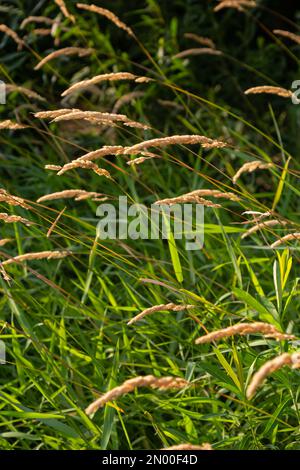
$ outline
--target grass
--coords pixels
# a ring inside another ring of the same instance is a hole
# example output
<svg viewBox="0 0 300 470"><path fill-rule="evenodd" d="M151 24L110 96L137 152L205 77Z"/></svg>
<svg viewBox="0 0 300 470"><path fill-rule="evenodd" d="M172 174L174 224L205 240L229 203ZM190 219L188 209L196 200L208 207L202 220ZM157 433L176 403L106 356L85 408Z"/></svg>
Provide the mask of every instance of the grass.
<svg viewBox="0 0 300 470"><path fill-rule="evenodd" d="M7 363L0 366L0 448L5 449L157 449L186 442L194 444L211 443L214 449L300 449L299 372L286 367L270 376L251 401L246 398L246 390L253 373L268 360L284 352L297 352L298 341L281 342L254 335L225 339L215 344L194 345L196 337L241 322L262 321L299 336L299 241L293 239L274 250L269 246L288 233L299 231L299 176L298 107L288 100L272 95L246 96L242 91L259 84L289 88L299 69L299 46L274 36L266 23L279 17L262 3L243 14L231 9L215 14L209 1L200 13L198 6L178 1L179 14L154 0L147 0L143 12L132 2L127 14L117 1L114 12L135 31L136 40L99 15L77 9L74 2L65 2L76 19L75 24L62 16L54 37L36 35L33 30L44 25L30 23L22 32L18 26L29 13L54 18L60 13L55 2L42 2L41 7L30 10L28 2L17 1L3 10L4 22L25 39L26 45L20 52L10 38L0 34L2 80L29 88L46 98L44 105L17 92L9 93L6 105L1 105L1 120L10 119L30 125L29 130L1 130L1 187L31 203L30 211L1 202L0 211L30 219L35 225L1 223L1 237L13 240L1 248L1 260L26 253L53 250L70 250L72 255L60 260L36 260L4 267L12 282L1 279L0 339L5 342ZM240 197L240 202L221 200L222 208L205 208L205 243L202 250L186 251L183 240L101 240L96 234L98 202L67 199L40 203L34 202L44 194L75 188L104 193L111 202L121 195L148 206L159 199L175 197L202 188L233 192ZM125 156L109 156L96 162L112 174L111 180L84 169L76 169L59 176L43 168L47 164L61 165L103 145L131 146L140 141L178 134L197 134L228 141L228 148L203 151L200 146L172 146L156 150L162 158L148 160L140 165L127 166ZM67 107L110 113L117 99L134 91L143 92L119 109L133 120L151 125L150 131L123 127L104 128L80 120L50 124L34 117L32 113ZM149 374L160 377L173 375L190 381L190 386L178 391L141 388L110 403L90 418L83 411L95 398L132 377ZM107 82L62 101L61 93L75 82L104 73L122 71L153 78L150 83ZM197 34L210 36L224 55L171 59L182 50L199 46L182 37L192 29ZM283 219L288 224L264 228L244 239L240 237L251 225L241 224L252 218L243 211L273 211L272 218ZM92 47L96 52L86 57L58 57L35 72L36 63L55 49L69 46ZM127 322L144 309L169 302L196 305L194 310L155 313L128 327ZM275 164L272 168L242 175L234 186L231 179L243 164L252 160ZM284 19L285 29L297 31L297 26ZM50 236L45 236L60 214Z"/></svg>

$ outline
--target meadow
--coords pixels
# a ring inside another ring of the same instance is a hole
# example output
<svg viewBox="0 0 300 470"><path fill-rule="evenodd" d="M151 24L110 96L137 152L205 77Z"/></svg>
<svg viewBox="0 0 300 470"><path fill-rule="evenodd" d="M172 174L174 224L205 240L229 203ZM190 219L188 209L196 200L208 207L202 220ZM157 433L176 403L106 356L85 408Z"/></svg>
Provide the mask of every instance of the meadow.
<svg viewBox="0 0 300 470"><path fill-rule="evenodd" d="M81 3L65 0L10 0L0 4L0 99L0 206L0 333L2 360L0 367L0 449L5 450L100 450L181 448L211 450L300 450L299 248L300 244L299 199L300 158L298 85L292 83L300 79L300 12L276 1L258 0L97 1ZM204 214L204 245L187 251L185 238L176 238L170 229L166 238L102 238L98 229L100 204L117 206L120 196L127 197L128 204L154 204L203 206Z"/></svg>

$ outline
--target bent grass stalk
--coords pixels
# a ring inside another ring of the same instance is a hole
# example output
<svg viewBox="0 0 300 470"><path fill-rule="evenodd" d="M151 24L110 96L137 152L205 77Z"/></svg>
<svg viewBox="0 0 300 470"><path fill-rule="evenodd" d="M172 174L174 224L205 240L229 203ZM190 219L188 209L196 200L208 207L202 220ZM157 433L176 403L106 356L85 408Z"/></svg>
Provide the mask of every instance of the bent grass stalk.
<svg viewBox="0 0 300 470"><path fill-rule="evenodd" d="M271 248L275 248L289 241L298 240L300 239L300 232L288 234L278 240L271 245Z"/></svg>
<svg viewBox="0 0 300 470"><path fill-rule="evenodd" d="M61 96L65 97L66 96L76 91L78 91L100 83L104 81L128 80L132 80L138 83L142 83L151 81L151 79L147 77L138 76L128 72L119 72L115 73L110 73L98 75L89 79L84 80L76 83L71 86L63 92Z"/></svg>
<svg viewBox="0 0 300 470"><path fill-rule="evenodd" d="M98 409L102 407L107 403L116 399L125 394L132 392L135 388L144 387L148 387L155 388L163 390L170 389L179 389L184 388L190 383L185 380L181 378L177 377L156 377L152 375L148 375L146 376L140 376L127 380L121 385L112 389L93 402L87 407L85 411L87 415L91 415L95 413Z"/></svg>
<svg viewBox="0 0 300 470"><path fill-rule="evenodd" d="M287 223L288 222L277 220L279 219L271 219L271 220L259 223L255 225L248 230L244 233L242 234L241 238L243 239L254 233L255 233L260 230L265 228L272 227L278 225L286 225Z"/></svg>
<svg viewBox="0 0 300 470"><path fill-rule="evenodd" d="M2 265L8 265L14 263L22 263L23 261L38 260L45 259L49 260L54 259L59 259L64 258L72 254L72 251L68 251L64 250L66 251L45 251L33 253L28 253L16 256L8 259L2 262Z"/></svg>
<svg viewBox="0 0 300 470"><path fill-rule="evenodd" d="M223 148L228 146L228 144L224 142L212 139L204 136L196 135L175 135L171 136L152 139L141 142L130 147L125 148L124 154L135 154L150 147L164 147L169 145L182 144L199 144L205 148Z"/></svg>
<svg viewBox="0 0 300 470"><path fill-rule="evenodd" d="M115 24L118 28L122 29L128 33L131 36L135 37L135 36L131 28L129 27L117 17L114 13L107 9L97 6L93 4L92 5L88 5L80 3L76 3L77 8L82 9L93 12L105 17Z"/></svg>
<svg viewBox="0 0 300 470"><path fill-rule="evenodd" d="M233 184L237 184L236 183L240 176L244 173L251 173L258 169L268 169L274 167L274 163L264 163L258 160L250 162L248 162L242 165L232 178Z"/></svg>
<svg viewBox="0 0 300 470"><path fill-rule="evenodd" d="M269 94L273 94L282 97L287 98L291 98L293 95L292 91L288 90L284 88L272 86L260 86L256 87L253 87L248 89L244 92L246 95L251 94L262 94L264 93Z"/></svg>
<svg viewBox="0 0 300 470"><path fill-rule="evenodd" d="M66 47L52 52L42 59L34 68L34 70L38 70L44 66L45 64L54 59L58 57L65 56L76 55L79 57L83 57L92 54L96 50L92 48L69 47L68 47Z"/></svg>
<svg viewBox="0 0 300 470"><path fill-rule="evenodd" d="M197 307L194 305L179 305L172 303L168 303L170 304L162 304L154 306L151 307L144 310L129 321L128 320L127 325L130 325L140 320L146 316L156 312L165 310L166 311L173 311L177 312L179 311L191 309Z"/></svg>
<svg viewBox="0 0 300 470"><path fill-rule="evenodd" d="M290 353L284 353L268 361L255 373L247 389L246 395L248 399L252 399L260 385L264 382L265 378L274 372L287 365L294 369L300 367L300 354L298 353L288 354Z"/></svg>
<svg viewBox="0 0 300 470"><path fill-rule="evenodd" d="M253 323L242 323L231 326L220 330L214 331L204 336L200 337L195 340L195 344L199 345L200 344L208 343L236 335L242 335L255 334L259 333L268 338L273 338L277 340L291 340L295 339L295 336L287 334L284 334L277 330L273 325L265 323L259 322Z"/></svg>

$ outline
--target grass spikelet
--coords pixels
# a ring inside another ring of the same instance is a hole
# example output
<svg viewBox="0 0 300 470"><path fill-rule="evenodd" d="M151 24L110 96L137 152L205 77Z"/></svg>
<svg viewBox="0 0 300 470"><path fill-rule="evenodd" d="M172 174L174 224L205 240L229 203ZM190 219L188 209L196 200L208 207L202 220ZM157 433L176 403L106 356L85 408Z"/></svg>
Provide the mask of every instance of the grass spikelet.
<svg viewBox="0 0 300 470"><path fill-rule="evenodd" d="M200 197L204 197L211 196L215 198L221 198L233 201L239 201L240 199L237 195L231 192L223 192L218 190L210 189L198 189L200 190L195 190L187 194L190 195L194 195Z"/></svg>
<svg viewBox="0 0 300 470"><path fill-rule="evenodd" d="M246 95L251 94L262 94L264 93L269 94L273 94L281 97L288 98L292 97L293 94L292 91L280 87L268 86L259 86L257 87L253 87L248 89L244 92Z"/></svg>
<svg viewBox="0 0 300 470"><path fill-rule="evenodd" d="M207 37L200 36L196 34L192 33L184 33L184 37L188 39L194 40L194 41L199 43L200 44L209 48L214 49L216 48L216 46L212 39L211 39Z"/></svg>
<svg viewBox="0 0 300 470"><path fill-rule="evenodd" d="M211 196L215 198L221 198L233 201L239 201L239 197L232 193L228 192L228 193L217 190L205 189L201 189L199 190L195 190L177 197L172 198L168 198L161 200L155 202L155 204L167 204L167 205L179 203L185 203L194 202L198 204L201 204L208 207L213 207L217 208L222 207L220 204L216 204L209 200L202 198L204 197Z"/></svg>
<svg viewBox="0 0 300 470"><path fill-rule="evenodd" d="M29 24L33 22L36 23L44 23L50 25L54 24L54 20L50 18L43 16L29 16L23 20L20 26L20 29L24 29L27 24Z"/></svg>
<svg viewBox="0 0 300 470"><path fill-rule="evenodd" d="M92 48L69 47L68 47L66 47L52 52L42 59L34 68L35 70L39 70L41 68L47 63L52 60L58 57L65 56L76 55L79 57L83 57L92 54L95 50Z"/></svg>
<svg viewBox="0 0 300 470"><path fill-rule="evenodd" d="M122 146L105 146L97 150L93 151L87 153L72 162L81 161L90 161L110 155L115 155L119 154L123 152L125 148Z"/></svg>
<svg viewBox="0 0 300 470"><path fill-rule="evenodd" d="M172 446L165 448L159 449L165 451L182 450L186 451L193 450L213 450L211 444L207 443L205 443L201 445L195 445L188 443L183 443L185 444L181 444Z"/></svg>
<svg viewBox="0 0 300 470"><path fill-rule="evenodd" d="M85 119L89 120L109 122L114 121L120 121L122 122L130 119L125 115L119 114L105 113L94 111L89 111L73 110L68 113L63 113L53 119L53 122L57 122L69 120L76 120Z"/></svg>
<svg viewBox="0 0 300 470"><path fill-rule="evenodd" d="M20 216L12 215L10 215L6 213L0 213L0 220L4 221L6 223L12 223L19 222L24 224L28 226L33 224L34 223Z"/></svg>
<svg viewBox="0 0 300 470"><path fill-rule="evenodd" d="M93 4L92 5L88 5L80 3L77 3L77 8L82 9L93 12L105 17L115 24L118 28L122 29L127 32L130 36L135 37L135 36L131 28L129 27L117 17L114 13L107 9L97 6Z"/></svg>
<svg viewBox="0 0 300 470"><path fill-rule="evenodd" d="M255 373L247 389L247 393L246 394L248 399L251 399L255 394L259 386L264 382L265 378L274 372L287 365L294 369L300 367L300 354L298 353L288 354L290 353L284 353L268 361Z"/></svg>
<svg viewBox="0 0 300 470"><path fill-rule="evenodd" d="M113 401L122 396L133 391L137 388L142 387L148 387L155 388L163 390L168 389L180 389L185 387L190 383L185 380L181 378L177 377L156 377L152 375L148 375L146 376L140 376L127 380L121 385L112 389L103 395L88 406L85 411L87 415L91 415L95 413L98 409L102 407L107 403Z"/></svg>
<svg viewBox="0 0 300 470"><path fill-rule="evenodd" d="M13 92L18 92L22 94L23 94L29 98L35 99L41 101L46 101L45 98L44 98L37 93L30 89L12 84L6 84L5 86L7 94Z"/></svg>
<svg viewBox="0 0 300 470"><path fill-rule="evenodd" d="M131 160L127 161L127 165L138 165L142 163L147 160L152 159L159 159L162 157L158 155L150 152L141 152L142 156Z"/></svg>
<svg viewBox="0 0 300 470"><path fill-rule="evenodd" d="M242 174L248 172L246 173L251 173L258 169L266 169L274 167L274 163L264 163L258 160L255 161L244 163L232 178L233 184L236 184L237 181Z"/></svg>
<svg viewBox="0 0 300 470"><path fill-rule="evenodd" d="M28 253L16 256L17 257L10 258L1 263L4 265L8 265L14 263L20 263L24 261L36 260L47 259L47 260L54 259L59 259L64 258L72 254L70 251L45 251L33 253Z"/></svg>
<svg viewBox="0 0 300 470"><path fill-rule="evenodd" d="M282 30L276 30L278 29L272 31L276 35L288 38L295 42L295 43L300 44L300 35L295 34L288 31Z"/></svg>
<svg viewBox="0 0 300 470"><path fill-rule="evenodd" d="M60 165L56 165L48 164L50 165L45 165L45 169L54 171L58 171L61 170L62 167Z"/></svg>
<svg viewBox="0 0 300 470"><path fill-rule="evenodd" d="M12 241L12 239L1 239L0 242L0 246L3 246Z"/></svg>
<svg viewBox="0 0 300 470"><path fill-rule="evenodd" d="M152 79L145 77L140 77L131 73L127 72L118 72L114 73L110 73L98 75L89 79L84 80L76 83L71 86L62 93L61 96L66 96L76 91L90 87L90 86L98 84L104 81L128 80L132 80L138 83L148 82Z"/></svg>
<svg viewBox="0 0 300 470"><path fill-rule="evenodd" d="M176 311L174 312L181 311L187 309L195 308L195 305L177 305L173 303L168 303L170 304L162 304L153 306L144 310L139 314L134 317L129 321L128 320L127 325L130 325L140 320L146 316L153 313L164 310L169 311Z"/></svg>
<svg viewBox="0 0 300 470"><path fill-rule="evenodd" d="M259 322L253 323L240 323L220 330L214 331L204 336L200 337L195 340L195 344L199 344L210 343L214 341L218 341L221 339L237 335L257 334L258 333L262 334L265 338L273 338L277 340L291 340L295 339L295 336L281 333L274 326L270 324Z"/></svg>
<svg viewBox="0 0 300 470"><path fill-rule="evenodd" d="M61 109L49 111L44 111L38 112L34 114L34 117L44 119L53 119L59 116L73 112L78 112L81 110L77 109L63 108Z"/></svg>
<svg viewBox="0 0 300 470"><path fill-rule="evenodd" d="M18 46L18 51L22 50L22 49L25 44L23 40L17 35L17 33L10 28L4 24L0 24L0 31L7 35L7 36L11 37Z"/></svg>
<svg viewBox="0 0 300 470"><path fill-rule="evenodd" d="M236 9L241 12L245 12L245 8L252 8L257 6L256 1L252 0L220 0L220 3L214 9L215 13L225 8L232 8Z"/></svg>
<svg viewBox="0 0 300 470"><path fill-rule="evenodd" d="M2 267L2 263L0 263L0 272L1 276L3 279L5 281L9 283L10 283L12 279L10 277L6 272L3 266Z"/></svg>
<svg viewBox="0 0 300 470"><path fill-rule="evenodd" d="M184 50L178 53L173 56L174 59L184 58L189 56L200 55L215 55L219 56L223 54L222 52L214 48L189 48L191 49Z"/></svg>
<svg viewBox="0 0 300 470"><path fill-rule="evenodd" d="M277 219L272 219L270 220L258 223L242 234L241 238L243 239L256 232L262 229L275 226L280 224L281 225L286 225L286 223L285 221L281 221Z"/></svg>
<svg viewBox="0 0 300 470"><path fill-rule="evenodd" d="M90 198L95 199L104 195L101 193L93 192L89 192L84 190L76 189L72 189L70 190L66 190L53 193L45 195L41 197L37 200L37 204L42 202L68 198L74 198L76 202L77 201Z"/></svg>
<svg viewBox="0 0 300 470"><path fill-rule="evenodd" d="M52 29L46 28L37 28L33 30L32 29L32 33L36 35L37 36L44 36L51 35L52 33Z"/></svg>
<svg viewBox="0 0 300 470"><path fill-rule="evenodd" d="M106 170L98 167L95 163L89 161L85 161L77 159L77 160L71 162L66 164L58 171L57 175L60 176L66 172L73 169L78 168L89 169L93 170L96 174L100 176L104 176L107 178L111 178L111 177L110 173Z"/></svg>
<svg viewBox="0 0 300 470"><path fill-rule="evenodd" d="M0 202L5 202L13 206L19 206L25 209L29 209L31 207L23 200L25 199L12 195L4 189L0 189Z"/></svg>
<svg viewBox="0 0 300 470"><path fill-rule="evenodd" d="M300 239L300 232L296 233L297 232L289 234L288 234L278 240L271 245L271 248L275 248L289 241L298 240Z"/></svg>
<svg viewBox="0 0 300 470"><path fill-rule="evenodd" d="M52 122L57 122L71 120L81 120L81 119L105 125L114 125L114 122L120 122L127 126L137 128L148 129L149 127L148 125L130 120L126 115L109 113L105 113L94 111L87 111L73 110L68 113L62 113L54 118Z"/></svg>
<svg viewBox="0 0 300 470"><path fill-rule="evenodd" d="M204 136L196 135L175 135L162 138L157 138L141 142L125 149L123 154L135 154L150 147L164 147L169 145L182 144L201 144L205 148L222 148L228 145L224 142L214 140Z"/></svg>
<svg viewBox="0 0 300 470"><path fill-rule="evenodd" d="M172 198L166 198L155 202L154 204L159 205L169 205L178 204L191 203L195 203L200 204L206 207L220 208L222 207L220 204L214 203L212 201L193 195L185 194L187 195L184 195Z"/></svg>
<svg viewBox="0 0 300 470"><path fill-rule="evenodd" d="M0 129L18 130L28 128L29 126L24 124L20 124L12 121L13 120L6 119L8 120L1 121L0 124Z"/></svg>
<svg viewBox="0 0 300 470"><path fill-rule="evenodd" d="M64 0L55 0L53 1L57 4L64 16L74 23L75 23L75 17L69 13L69 12L65 4Z"/></svg>

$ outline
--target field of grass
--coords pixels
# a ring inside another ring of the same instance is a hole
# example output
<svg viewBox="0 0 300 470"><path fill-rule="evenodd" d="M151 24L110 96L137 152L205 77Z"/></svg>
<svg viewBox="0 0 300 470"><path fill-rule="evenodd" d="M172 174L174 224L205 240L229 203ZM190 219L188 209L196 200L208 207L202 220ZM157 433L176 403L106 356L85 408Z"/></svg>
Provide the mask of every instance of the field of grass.
<svg viewBox="0 0 300 470"><path fill-rule="evenodd" d="M121 23L105 11L92 12L72 1L61 2L52 0L31 1L11 0L1 4L0 49L0 78L6 85L6 104L0 104L0 219L1 228L0 251L0 339L6 350L6 362L0 366L0 448L4 450L158 449L186 443L197 445L210 444L213 449L300 450L299 344L299 242L300 107L289 98L292 82L300 78L300 33L296 12L291 18L276 10L275 1L248 2L241 10L230 8L214 11L218 1L95 1L96 6L113 10ZM203 249L186 250L184 239L102 239L97 232L97 209L102 199L117 206L119 196L127 196L129 203L141 203L149 207L157 200L178 197L202 188L235 195L229 199L210 194L204 198L221 206L204 207L205 237ZM176 144L146 148L157 157L128 165L129 160L150 155L117 152L92 160L100 169L76 167L60 175L44 165L61 166L103 146L129 147L144 141L176 135L199 135L227 144L206 149L200 144ZM182 387L136 387L90 414L85 409L100 396L127 380L148 375L158 378L177 377L186 381ZM278 334L271 338L263 331L233 335L197 345L196 338L238 324L259 322ZM100 75L124 72L152 79L148 81L105 79L61 96L73 84ZM122 118L89 114L51 122L36 113L64 109L126 115ZM37 202L43 195L73 189L99 193L98 200L66 198ZM247 391L255 373L269 361L282 359L282 368L273 364L251 398ZM9 261L12 257L44 252L68 251L65 257ZM144 310L159 304L162 308L129 325L129 321ZM257 170L243 172L235 182L232 178L244 164L257 161ZM76 46L78 51L63 51L46 63L35 66L53 51ZM267 93L244 94L245 89L261 86L277 87ZM147 128L126 126L126 119L143 124ZM170 303L184 307L166 311L163 306ZM292 32L294 37L272 32L277 29ZM282 333L294 336L282 341Z"/></svg>

